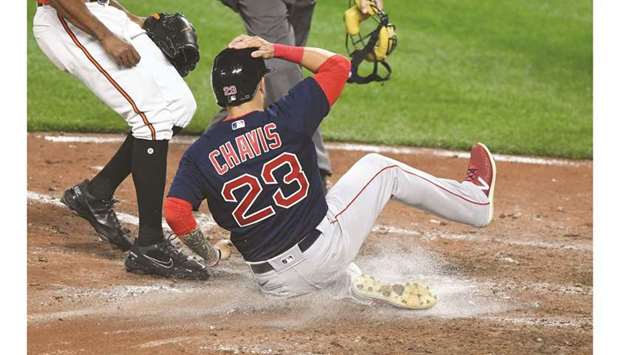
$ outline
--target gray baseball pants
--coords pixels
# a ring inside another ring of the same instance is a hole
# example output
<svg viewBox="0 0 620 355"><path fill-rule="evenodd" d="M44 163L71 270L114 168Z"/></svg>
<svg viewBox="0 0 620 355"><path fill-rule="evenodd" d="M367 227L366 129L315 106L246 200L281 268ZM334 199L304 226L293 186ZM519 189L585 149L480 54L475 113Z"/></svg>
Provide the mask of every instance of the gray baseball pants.
<svg viewBox="0 0 620 355"><path fill-rule="evenodd" d="M356 298L351 291L351 279L361 273L354 260L388 201L394 199L412 207L423 210L453 221L474 226L484 226L490 222L492 215L491 203L480 187L468 181L462 182L448 179L438 178L393 159L377 154L368 154L353 165L327 193L328 212L325 218L316 228L322 233L309 249L302 253L298 245L267 261L274 269L262 274L253 274L262 292L269 295L280 297L292 297L324 289L330 289L340 298Z"/></svg>

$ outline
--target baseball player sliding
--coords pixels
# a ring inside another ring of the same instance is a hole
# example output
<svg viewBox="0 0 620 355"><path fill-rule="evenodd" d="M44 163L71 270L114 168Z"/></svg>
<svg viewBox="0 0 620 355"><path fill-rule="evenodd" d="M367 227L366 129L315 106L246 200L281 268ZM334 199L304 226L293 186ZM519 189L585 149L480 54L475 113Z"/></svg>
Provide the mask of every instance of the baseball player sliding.
<svg viewBox="0 0 620 355"><path fill-rule="evenodd" d="M288 297L304 294L345 282L353 298L361 300L380 300L399 307L414 309L429 308L437 302L429 289L416 283L389 284L363 274L353 262L379 214L391 198L451 220L475 226L486 226L493 217L493 195L496 171L490 151L482 144L473 145L466 178L462 182L438 178L397 161L377 154L369 154L356 163L324 196L321 189L320 176L312 135L342 92L350 70L350 60L322 49L274 44L260 38L241 35L215 58L212 71L213 89L219 105L226 108L228 116L208 129L185 153L164 204L166 220L175 233L193 250L212 264L217 263L227 248L211 247L197 225L192 213L206 199L217 224L231 232L231 240L249 266L261 290L266 294ZM301 65L315 74L299 83L284 97L264 110L266 59L279 58Z"/></svg>
<svg viewBox="0 0 620 355"><path fill-rule="evenodd" d="M96 176L65 191L62 201L73 211L90 222L102 238L124 250L132 249L126 260L128 271L183 278L206 279L208 275L205 265L189 259L164 238L161 224L166 170L168 142L173 135L189 123L196 109L194 97L180 74L184 75L195 66L198 57L194 31L186 21L177 17L156 17L145 19L132 14L114 0L38 0L38 7L33 23L34 36L43 53L61 70L68 72L78 79L100 99L126 121L131 131L114 156ZM138 237L134 244L121 226L112 207L114 191L131 173L136 190L139 213L139 228ZM178 52L193 51L195 62L180 62L167 58L142 27L145 22L153 24L178 24L179 35L189 41ZM55 95L51 90L45 95Z"/></svg>

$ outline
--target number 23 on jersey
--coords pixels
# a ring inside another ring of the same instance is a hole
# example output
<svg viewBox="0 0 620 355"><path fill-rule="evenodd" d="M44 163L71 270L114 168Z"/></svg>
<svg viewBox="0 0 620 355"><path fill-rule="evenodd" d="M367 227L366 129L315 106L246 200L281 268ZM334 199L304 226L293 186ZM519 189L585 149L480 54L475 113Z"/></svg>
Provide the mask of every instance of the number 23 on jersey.
<svg viewBox="0 0 620 355"><path fill-rule="evenodd" d="M279 207L288 209L301 201L307 197L309 188L309 183L307 178L296 155L288 152L285 152L265 163L262 169L260 180L255 176L246 173L231 180L225 183L221 193L225 201L233 203L238 203L237 207L233 210L233 216L235 220L240 227L245 227L262 221L276 214L273 204L254 212L249 212L252 206L264 189L261 181L265 184L279 184L274 175L275 170L286 167L289 171L283 177L282 182L287 185L294 184L298 187L295 191L287 195L285 195L280 187L272 196L273 203ZM242 187L249 187L244 196L239 200L235 197L234 192Z"/></svg>

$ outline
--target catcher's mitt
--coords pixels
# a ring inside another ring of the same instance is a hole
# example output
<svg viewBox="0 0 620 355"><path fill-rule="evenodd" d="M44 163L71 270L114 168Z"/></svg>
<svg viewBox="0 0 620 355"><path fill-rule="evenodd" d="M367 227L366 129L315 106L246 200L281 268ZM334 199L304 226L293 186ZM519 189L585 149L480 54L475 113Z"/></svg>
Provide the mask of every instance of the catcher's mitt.
<svg viewBox="0 0 620 355"><path fill-rule="evenodd" d="M184 77L195 68L200 58L196 32L192 24L180 13L173 14L159 13L155 13L146 19L143 27L150 38L161 50L164 54L175 67L180 75Z"/></svg>

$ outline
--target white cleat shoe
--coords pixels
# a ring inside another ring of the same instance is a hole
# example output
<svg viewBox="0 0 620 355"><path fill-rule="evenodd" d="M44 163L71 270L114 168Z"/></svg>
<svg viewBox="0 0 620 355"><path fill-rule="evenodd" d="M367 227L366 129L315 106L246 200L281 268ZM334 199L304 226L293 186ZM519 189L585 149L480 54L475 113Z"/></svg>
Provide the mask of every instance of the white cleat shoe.
<svg viewBox="0 0 620 355"><path fill-rule="evenodd" d="M353 291L355 295L364 298L384 302L396 307L415 310L429 309L437 303L437 296L432 293L430 288L419 283L408 282L406 283L386 283L366 274L361 275L353 278Z"/></svg>

